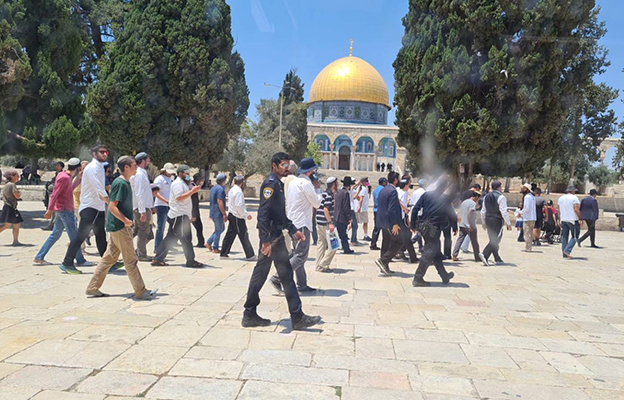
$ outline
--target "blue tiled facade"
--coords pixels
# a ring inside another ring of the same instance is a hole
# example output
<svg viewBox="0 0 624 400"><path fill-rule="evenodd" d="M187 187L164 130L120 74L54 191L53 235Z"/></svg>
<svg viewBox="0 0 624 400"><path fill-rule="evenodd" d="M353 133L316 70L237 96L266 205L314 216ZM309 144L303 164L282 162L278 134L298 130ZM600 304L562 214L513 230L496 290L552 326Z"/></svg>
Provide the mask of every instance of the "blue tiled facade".
<svg viewBox="0 0 624 400"><path fill-rule="evenodd" d="M388 111L387 107L383 105L364 102L350 101L330 101L322 102L309 103L308 108L308 114L307 118L308 122L319 123L347 123L387 125L387 117Z"/></svg>

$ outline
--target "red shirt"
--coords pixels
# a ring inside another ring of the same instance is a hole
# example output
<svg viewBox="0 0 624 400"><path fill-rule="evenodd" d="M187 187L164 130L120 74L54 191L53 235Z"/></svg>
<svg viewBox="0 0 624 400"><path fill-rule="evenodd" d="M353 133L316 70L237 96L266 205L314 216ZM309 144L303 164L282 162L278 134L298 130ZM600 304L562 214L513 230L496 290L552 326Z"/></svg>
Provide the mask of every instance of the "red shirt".
<svg viewBox="0 0 624 400"><path fill-rule="evenodd" d="M59 173L55 180L53 191L50 197L48 209L54 211L74 211L73 188L71 176L68 172L64 171Z"/></svg>

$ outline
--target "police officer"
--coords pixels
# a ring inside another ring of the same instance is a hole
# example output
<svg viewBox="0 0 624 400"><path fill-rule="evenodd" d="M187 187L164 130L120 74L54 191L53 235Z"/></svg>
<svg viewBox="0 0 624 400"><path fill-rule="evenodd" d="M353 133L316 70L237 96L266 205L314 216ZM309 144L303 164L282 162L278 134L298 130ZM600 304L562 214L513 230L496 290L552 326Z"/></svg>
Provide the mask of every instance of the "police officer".
<svg viewBox="0 0 624 400"><path fill-rule="evenodd" d="M272 160L272 173L263 183L261 187L260 202L257 219L261 246L258 260L251 277L242 321L242 327L268 326L272 321L260 317L257 313L256 309L260 302L259 292L266 281L273 261L282 284L291 317L293 330L299 330L315 325L321 321L321 316L308 316L303 313L301 301L293 277L293 271L289 261L289 256L281 230L286 229L293 235L295 239L301 241L305 239L303 233L297 230L293 224L286 216L284 190L284 186L280 179L287 176L291 158L286 154L281 152L273 155Z"/></svg>

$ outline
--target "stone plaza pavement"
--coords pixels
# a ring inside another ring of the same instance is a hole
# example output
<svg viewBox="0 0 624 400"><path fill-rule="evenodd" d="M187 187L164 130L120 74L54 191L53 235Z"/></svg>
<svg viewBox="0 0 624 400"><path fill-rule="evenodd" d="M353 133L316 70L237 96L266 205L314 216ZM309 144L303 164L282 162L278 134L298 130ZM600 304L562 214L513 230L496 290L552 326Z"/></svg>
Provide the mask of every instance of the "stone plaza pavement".
<svg viewBox="0 0 624 400"><path fill-rule="evenodd" d="M576 260L563 260L557 246L543 246L531 254L522 253L514 232L505 232L501 254L509 265L485 267L470 260L471 254L461 254L462 262L446 263L456 276L449 286L442 286L433 267L426 277L435 284L429 288L413 288L410 284L415 265L394 262L395 277L380 277L369 248L359 246L357 256L337 255L334 273L324 274L314 271L314 247L307 268L310 285L321 288L319 294L302 297L305 313L322 315L324 324L304 332L292 332L284 299L275 295L269 284L264 287L259 313L275 322L267 328L243 329L240 325L242 306L253 263L243 261L242 247L236 241L231 259L224 261L200 248L197 258L211 266L200 270L184 269L182 252L172 254L170 267L152 267L147 263L139 263L148 288L159 288L158 297L151 301L134 301L124 271L109 275L102 289L112 297L97 299L86 298L84 291L94 267L83 268L84 275L64 276L56 266L32 266L31 260L48 233L41 230L43 209L41 203L20 204L28 223L20 238L34 247L13 248L3 245L10 241L10 232L0 234L0 400L87 400L137 398L162 399L504 399L592 399L609 400L624 399L624 274L622 270L623 234L598 231L598 243L606 249L575 249ZM58 264L67 246L65 235L46 258ZM251 229L253 243L257 244L257 230ZM483 231L479 232L482 246L487 241ZM207 234L212 223L205 220Z"/></svg>

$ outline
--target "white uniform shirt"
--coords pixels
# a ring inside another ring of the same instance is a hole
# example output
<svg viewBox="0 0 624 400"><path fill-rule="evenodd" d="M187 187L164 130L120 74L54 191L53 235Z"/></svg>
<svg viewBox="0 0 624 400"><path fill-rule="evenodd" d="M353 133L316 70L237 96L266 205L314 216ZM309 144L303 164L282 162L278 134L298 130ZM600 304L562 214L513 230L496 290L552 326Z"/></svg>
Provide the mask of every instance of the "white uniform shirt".
<svg viewBox="0 0 624 400"><path fill-rule="evenodd" d="M105 202L99 197L109 197L105 189L105 172L103 164L95 159L93 159L85 168L82 175L80 201L79 213L86 208L92 208L101 211L105 211Z"/></svg>
<svg viewBox="0 0 624 400"><path fill-rule="evenodd" d="M150 182L146 170L140 167L138 167L135 175L131 177L130 181L133 193L133 209L137 210L141 213L144 213L153 207L153 199Z"/></svg>
<svg viewBox="0 0 624 400"><path fill-rule="evenodd" d="M159 188L159 194L165 199L169 200L171 187L171 178L161 174L154 180L154 184ZM156 197L154 205L157 206L168 206L168 204L162 201L160 198Z"/></svg>
<svg viewBox="0 0 624 400"><path fill-rule="evenodd" d="M228 193L228 211L235 217L239 219L246 219L249 214L246 209L246 206L243 192L240 186L234 184Z"/></svg>
<svg viewBox="0 0 624 400"><path fill-rule="evenodd" d="M313 208L319 208L321 201L321 196L317 194L313 185L309 177L303 174L298 177L289 183L286 205L287 216L298 230L306 226L311 232L313 228L312 222L313 214Z"/></svg>
<svg viewBox="0 0 624 400"><path fill-rule="evenodd" d="M170 194L168 218L175 218L186 215L191 219L192 213L192 202L190 196L185 199L181 201L176 200L180 196L191 190L186 182L182 179L178 177L173 182L171 185L171 192Z"/></svg>

